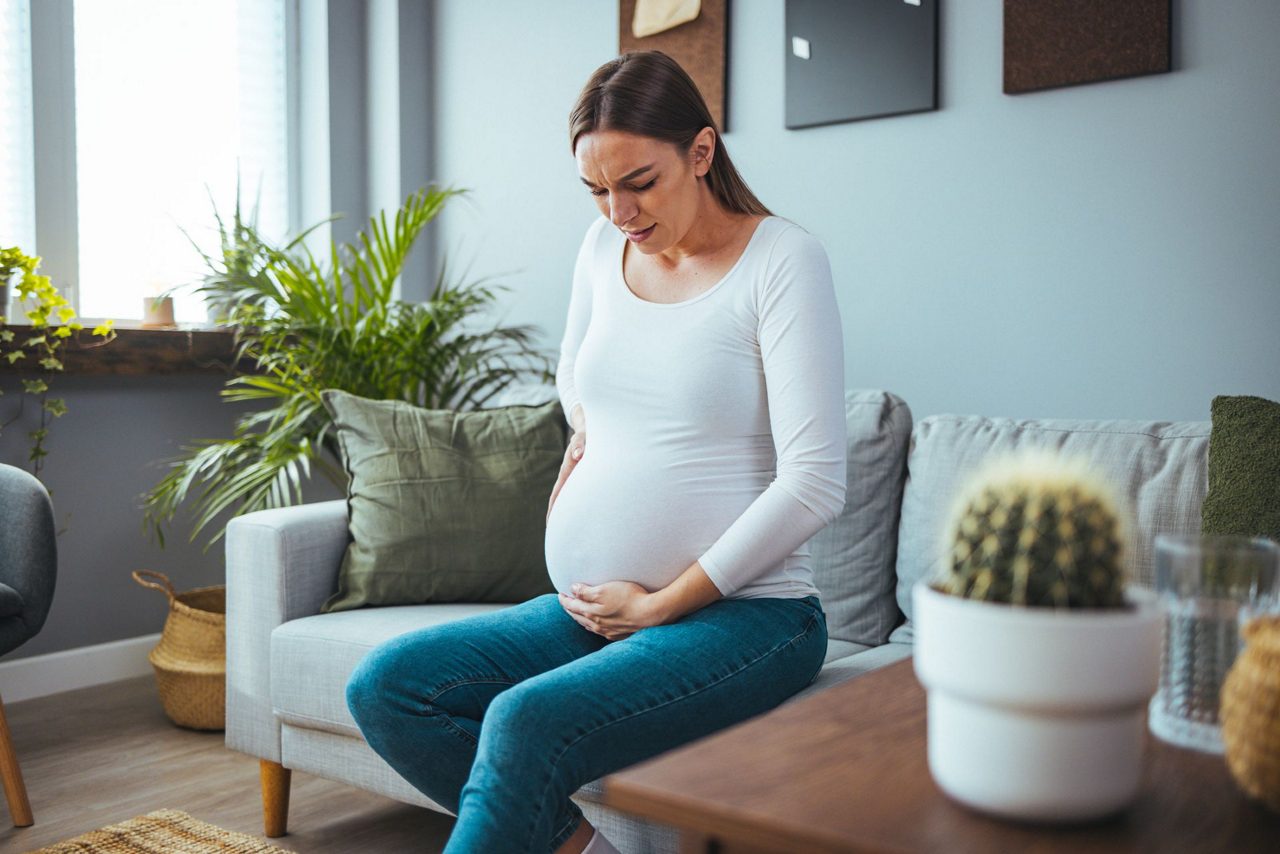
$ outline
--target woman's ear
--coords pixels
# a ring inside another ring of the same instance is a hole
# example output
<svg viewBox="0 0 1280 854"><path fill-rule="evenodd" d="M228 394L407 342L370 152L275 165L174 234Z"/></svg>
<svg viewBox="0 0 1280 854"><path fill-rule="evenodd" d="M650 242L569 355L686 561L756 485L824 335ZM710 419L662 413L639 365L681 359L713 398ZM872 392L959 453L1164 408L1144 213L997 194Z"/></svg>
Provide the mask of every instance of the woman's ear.
<svg viewBox="0 0 1280 854"><path fill-rule="evenodd" d="M692 164L696 177L703 177L709 172L715 149L716 131L710 127L704 127L695 137L689 149Z"/></svg>

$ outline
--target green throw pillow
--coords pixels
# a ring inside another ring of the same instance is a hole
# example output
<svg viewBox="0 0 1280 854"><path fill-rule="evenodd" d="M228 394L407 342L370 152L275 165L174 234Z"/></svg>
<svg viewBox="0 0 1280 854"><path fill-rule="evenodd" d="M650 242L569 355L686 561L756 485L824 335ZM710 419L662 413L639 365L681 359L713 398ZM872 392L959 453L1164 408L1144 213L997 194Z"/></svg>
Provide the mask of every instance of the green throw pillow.
<svg viewBox="0 0 1280 854"><path fill-rule="evenodd" d="M1218 396L1213 399L1211 407L1212 422L1208 455L1208 491L1202 507L1202 529L1205 534L1234 534L1266 537L1280 541L1280 403L1253 396Z"/></svg>
<svg viewBox="0 0 1280 854"><path fill-rule="evenodd" d="M422 409L400 401L372 400L329 389L321 394L334 422L347 474L350 541L340 569L338 591L321 609L330 612L366 606L447 602L520 602L554 590L544 563L545 506L557 476L567 439L567 427L559 402L464 412Z"/></svg>

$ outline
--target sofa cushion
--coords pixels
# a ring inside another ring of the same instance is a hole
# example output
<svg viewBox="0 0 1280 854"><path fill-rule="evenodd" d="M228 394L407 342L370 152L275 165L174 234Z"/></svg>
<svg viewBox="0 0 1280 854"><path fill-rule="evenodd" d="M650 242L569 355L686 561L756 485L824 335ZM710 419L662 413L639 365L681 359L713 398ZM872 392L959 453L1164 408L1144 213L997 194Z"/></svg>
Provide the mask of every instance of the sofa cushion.
<svg viewBox="0 0 1280 854"><path fill-rule="evenodd" d="M830 659L826 663L812 683L787 701L791 702L831 688L844 682L897 662L911 655L914 647L910 644L891 642L869 649Z"/></svg>
<svg viewBox="0 0 1280 854"><path fill-rule="evenodd" d="M906 468L906 454L912 426L911 410L903 400L890 392L875 390L849 390L845 397L847 424L847 486L845 506L837 519L810 540L815 579L831 638L871 646L884 643L899 618L894 596L894 572L899 510Z"/></svg>
<svg viewBox="0 0 1280 854"><path fill-rule="evenodd" d="M270 644L271 700L273 711L283 721L298 727L318 729L355 737L362 737L345 704L346 683L360 660L375 646L403 633L505 608L510 605L449 603L362 609L312 616L289 621L272 631ZM826 661L844 658L865 650L863 645L833 640L829 642Z"/></svg>
<svg viewBox="0 0 1280 854"><path fill-rule="evenodd" d="M1208 456L1208 490L1202 509L1203 532L1213 534L1269 537L1280 542L1280 403L1253 396L1218 396L1211 404L1212 431Z"/></svg>
<svg viewBox="0 0 1280 854"><path fill-rule="evenodd" d="M1133 582L1150 586L1153 578L1153 538L1157 533L1198 533L1201 526L1201 507L1207 487L1207 456L1210 422L1177 422L1017 420L967 416L941 415L924 418L913 431L898 539L897 602L908 620L890 635L894 642L911 642L911 588L918 580L934 577L945 565L944 527L957 492L989 456L1029 448L1050 449L1081 458L1114 490L1126 531L1123 560Z"/></svg>
<svg viewBox="0 0 1280 854"><path fill-rule="evenodd" d="M824 657L824 664L842 658L865 651L872 648L867 645L829 638L827 651Z"/></svg>
<svg viewBox="0 0 1280 854"><path fill-rule="evenodd" d="M348 497L351 541L340 567L338 591L323 605L326 612L367 606L452 602L520 602L555 590L546 571L543 547L546 501L555 483L568 436L559 402L463 412L423 409L398 400L371 400L337 390L326 390L322 397L333 418L349 480Z"/></svg>
<svg viewBox="0 0 1280 854"><path fill-rule="evenodd" d="M287 723L360 737L360 732L346 706L346 683L360 660L375 646L403 633L505 608L510 605L449 603L361 609L317 615L289 621L272 631L270 643L271 700L274 713Z"/></svg>

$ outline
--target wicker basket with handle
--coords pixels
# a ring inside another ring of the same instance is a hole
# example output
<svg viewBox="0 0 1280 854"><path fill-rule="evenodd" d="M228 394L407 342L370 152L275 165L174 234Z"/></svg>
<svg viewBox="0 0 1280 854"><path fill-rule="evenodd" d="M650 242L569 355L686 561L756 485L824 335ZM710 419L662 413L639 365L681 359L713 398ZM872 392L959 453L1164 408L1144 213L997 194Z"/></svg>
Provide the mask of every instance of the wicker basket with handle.
<svg viewBox="0 0 1280 854"><path fill-rule="evenodd" d="M147 656L155 672L161 702L167 716L177 725L200 730L223 730L225 722L225 586L204 587L178 593L164 573L138 569L131 575L140 585L166 594L171 606L158 644Z"/></svg>

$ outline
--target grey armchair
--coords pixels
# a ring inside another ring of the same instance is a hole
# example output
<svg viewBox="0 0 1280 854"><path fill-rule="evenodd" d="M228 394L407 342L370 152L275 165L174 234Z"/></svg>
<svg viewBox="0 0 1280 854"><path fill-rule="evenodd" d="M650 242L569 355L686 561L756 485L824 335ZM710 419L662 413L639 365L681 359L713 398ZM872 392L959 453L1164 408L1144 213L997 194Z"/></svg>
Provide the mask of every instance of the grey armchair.
<svg viewBox="0 0 1280 854"><path fill-rule="evenodd" d="M0 655L10 652L38 633L43 626L52 600L56 579L56 544L52 505L48 493L38 479L20 469L0 463ZM33 817L3 709L3 700L0 696L0 775L14 826L24 827L33 824Z"/></svg>

